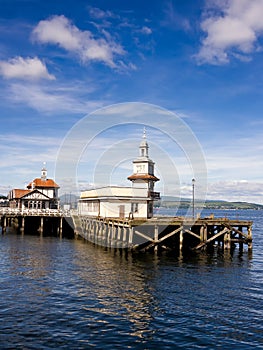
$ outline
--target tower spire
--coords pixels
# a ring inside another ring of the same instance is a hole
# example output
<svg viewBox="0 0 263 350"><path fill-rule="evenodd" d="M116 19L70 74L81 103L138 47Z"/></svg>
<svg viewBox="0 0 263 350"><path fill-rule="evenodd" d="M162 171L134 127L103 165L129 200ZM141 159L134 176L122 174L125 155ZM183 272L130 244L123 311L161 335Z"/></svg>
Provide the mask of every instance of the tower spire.
<svg viewBox="0 0 263 350"><path fill-rule="evenodd" d="M140 157L144 157L148 158L148 151L149 147L146 139L146 129L144 126L143 137L143 138L140 144Z"/></svg>
<svg viewBox="0 0 263 350"><path fill-rule="evenodd" d="M47 177L47 175L46 162L43 162L43 166L41 172L41 179L42 181L46 181Z"/></svg>

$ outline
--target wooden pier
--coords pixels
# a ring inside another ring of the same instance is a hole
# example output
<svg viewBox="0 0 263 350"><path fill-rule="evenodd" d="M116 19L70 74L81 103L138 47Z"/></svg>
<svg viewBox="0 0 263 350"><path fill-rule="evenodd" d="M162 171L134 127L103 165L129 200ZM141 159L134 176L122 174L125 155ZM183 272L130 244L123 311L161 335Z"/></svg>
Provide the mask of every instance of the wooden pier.
<svg viewBox="0 0 263 350"><path fill-rule="evenodd" d="M248 250L252 250L252 221L244 220L233 220L226 218L216 218L212 215L206 218L172 217L156 217L149 219L140 220L136 219L106 218L78 215L76 211L51 210L53 209L42 210L32 209L22 211L18 209L4 208L0 208L0 218L1 230L3 234L10 228L21 234L35 234L62 237L64 236L69 237L79 236L98 245L107 247L141 251L145 252L147 251L170 250L181 251L186 249L191 250L204 250L216 246L228 251L238 244L241 252L246 245Z"/></svg>
<svg viewBox="0 0 263 350"><path fill-rule="evenodd" d="M62 237L65 236L74 236L73 223L69 211L64 211L56 209L28 209L24 210L8 208L0 208L0 223L2 234L4 234L9 229L21 234L38 234L41 236L45 235Z"/></svg>
<svg viewBox="0 0 263 350"><path fill-rule="evenodd" d="M252 250L252 221L242 220L231 220L227 218L216 218L212 215L207 218L167 217L157 217L146 220L136 220L82 216L75 214L73 218L75 230L75 234L80 236L89 241L99 245L115 248L125 248L133 250L145 251L154 250L176 250L181 251L185 249L196 250L203 250L215 246L221 247L222 249L231 250L237 243L242 251L245 244L249 250Z"/></svg>

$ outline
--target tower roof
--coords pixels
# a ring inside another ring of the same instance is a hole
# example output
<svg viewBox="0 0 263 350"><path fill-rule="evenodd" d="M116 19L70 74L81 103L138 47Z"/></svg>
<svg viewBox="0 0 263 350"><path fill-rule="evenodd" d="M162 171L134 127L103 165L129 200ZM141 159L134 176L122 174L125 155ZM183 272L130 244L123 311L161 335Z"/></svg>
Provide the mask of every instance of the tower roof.
<svg viewBox="0 0 263 350"><path fill-rule="evenodd" d="M158 179L156 176L149 174L143 174L135 173L131 175L126 179L128 179L132 181L133 180L146 180L159 181L159 177Z"/></svg>
<svg viewBox="0 0 263 350"><path fill-rule="evenodd" d="M34 184L34 188L59 188L59 187L52 179L48 179L44 180L40 178L37 178L28 184L27 188L32 188L32 184Z"/></svg>

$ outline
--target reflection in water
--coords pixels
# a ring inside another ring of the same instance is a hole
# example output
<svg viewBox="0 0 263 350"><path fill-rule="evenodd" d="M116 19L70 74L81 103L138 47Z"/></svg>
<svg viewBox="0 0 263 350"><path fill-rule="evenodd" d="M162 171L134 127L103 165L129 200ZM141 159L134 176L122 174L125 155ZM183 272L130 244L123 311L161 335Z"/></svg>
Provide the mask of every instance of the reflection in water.
<svg viewBox="0 0 263 350"><path fill-rule="evenodd" d="M262 218L255 222L253 256L248 252L239 253L238 249L232 252L226 252L215 250L209 253L199 252L177 257L168 252L158 255L148 253L126 254L122 251L98 247L83 241L31 236L0 235L0 339L1 349L48 349L52 348L65 349L110 349L115 348L132 349L182 349L211 349L211 344L224 349L236 348L243 349L261 347L263 327L261 322L263 290L262 265L263 257Z"/></svg>
<svg viewBox="0 0 263 350"><path fill-rule="evenodd" d="M24 236L19 236L19 246L18 244L11 246L8 252L8 255L10 263L10 274L16 276L22 275L27 277L36 279L43 278L48 276L52 268L51 264L52 262L49 258L49 251L45 250L46 246L44 241L42 237L38 237L38 239L31 242L30 247L28 247L28 240L26 243L24 240Z"/></svg>
<svg viewBox="0 0 263 350"><path fill-rule="evenodd" d="M158 259L151 256L151 268L155 269L149 274L145 274L145 265L136 264L131 254L123 254L123 252L118 250L112 251L104 248L91 246L89 243L83 245L82 242L76 241L75 246L78 253L74 262L78 267L77 271L79 276L84 283L81 284L82 288L78 290L79 295L86 297L92 295L93 300L99 305L95 308L93 302L90 306L85 306L85 310L113 316L121 317L133 325L130 335L141 337L144 332L149 332L149 324L153 317L152 315L155 308L158 311L157 304L149 290L149 281L153 272L157 267ZM87 276L86 269L89 265L89 273Z"/></svg>

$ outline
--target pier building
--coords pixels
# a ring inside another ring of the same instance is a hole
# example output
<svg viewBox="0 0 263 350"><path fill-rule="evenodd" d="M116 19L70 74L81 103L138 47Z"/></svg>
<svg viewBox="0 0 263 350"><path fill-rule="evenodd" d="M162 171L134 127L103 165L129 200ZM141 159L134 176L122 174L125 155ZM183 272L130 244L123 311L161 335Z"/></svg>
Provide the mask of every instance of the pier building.
<svg viewBox="0 0 263 350"><path fill-rule="evenodd" d="M154 191L155 182L160 181L154 174L154 163L149 157L149 147L146 138L146 133L144 129L143 138L139 147L139 155L133 162L133 174L128 177L132 184L130 187L110 186L88 190L81 192L78 209L80 215L87 215L108 218L136 218L145 219L153 217L153 208L154 200L160 199L160 193Z"/></svg>
<svg viewBox="0 0 263 350"><path fill-rule="evenodd" d="M9 192L8 196L9 204L10 208L27 209L59 209L59 199L58 195L59 185L52 179L47 178L47 171L46 167L45 162L41 170L41 178L36 178L28 184L26 189L13 189Z"/></svg>

